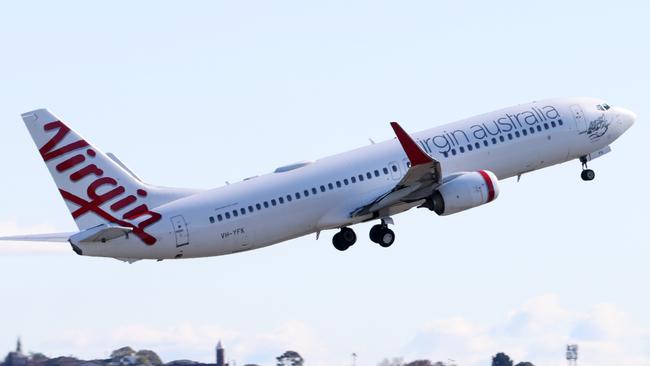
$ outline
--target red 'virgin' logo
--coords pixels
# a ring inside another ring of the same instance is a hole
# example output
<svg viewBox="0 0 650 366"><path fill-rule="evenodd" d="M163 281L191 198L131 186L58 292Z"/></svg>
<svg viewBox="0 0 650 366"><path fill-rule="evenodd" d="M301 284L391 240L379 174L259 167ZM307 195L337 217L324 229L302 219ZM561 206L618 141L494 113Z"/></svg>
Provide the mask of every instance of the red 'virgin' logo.
<svg viewBox="0 0 650 366"><path fill-rule="evenodd" d="M133 229L133 233L141 239L146 245L152 245L156 243L156 238L145 232L146 228L160 220L162 216L158 213L150 210L146 204L141 204L124 213L120 220L113 215L137 202L137 196L146 198L147 192L143 189L138 189L136 195L130 194L118 200L108 207L112 214L99 207L107 202L125 194L126 190L124 186L119 185L116 179L104 175L104 171L94 164L88 164L76 169L85 162L87 157L93 158L96 153L85 140L81 139L55 149L70 131L66 125L59 121L55 121L44 125L44 131L56 130L55 135L44 145L38 150L46 162L72 152L86 148L84 152L79 152L56 165L57 172L63 173L75 168L69 175L70 180L74 183L88 176L93 176L97 178L87 186L86 192L88 199L77 196L61 188L59 190L64 199L80 207L71 213L74 219L86 214L92 213L112 223ZM128 221L144 218L148 217L136 225ZM111 189L103 193L99 194L100 187L102 190Z"/></svg>

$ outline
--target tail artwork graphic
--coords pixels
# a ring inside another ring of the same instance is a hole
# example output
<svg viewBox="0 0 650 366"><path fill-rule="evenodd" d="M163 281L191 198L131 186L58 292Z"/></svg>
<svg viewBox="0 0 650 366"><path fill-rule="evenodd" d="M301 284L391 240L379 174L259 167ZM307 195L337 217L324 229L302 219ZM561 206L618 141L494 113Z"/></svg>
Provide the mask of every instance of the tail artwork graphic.
<svg viewBox="0 0 650 366"><path fill-rule="evenodd" d="M148 233L147 229L161 219L161 215L154 208L192 193L187 190L162 188L150 186L142 182L116 159L93 146L44 108L22 114L23 119L32 137L79 229L83 231L100 225L126 228L148 245L156 244L156 238Z"/></svg>

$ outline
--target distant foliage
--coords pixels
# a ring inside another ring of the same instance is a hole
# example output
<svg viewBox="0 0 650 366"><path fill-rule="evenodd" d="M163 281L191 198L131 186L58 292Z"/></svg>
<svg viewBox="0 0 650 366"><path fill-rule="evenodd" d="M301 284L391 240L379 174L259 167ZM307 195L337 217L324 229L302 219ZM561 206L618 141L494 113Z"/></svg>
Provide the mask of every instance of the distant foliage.
<svg viewBox="0 0 650 366"><path fill-rule="evenodd" d="M513 362L507 354L500 352L495 355L492 359L492 366L513 366Z"/></svg>
<svg viewBox="0 0 650 366"><path fill-rule="evenodd" d="M110 356L111 359L115 359L117 360L122 358L123 357L133 356L136 352L130 347L126 346L118 349L112 352Z"/></svg>
<svg viewBox="0 0 650 366"><path fill-rule="evenodd" d="M391 359L386 358L380 362L378 366L405 366L403 360L403 358L395 357Z"/></svg>
<svg viewBox="0 0 650 366"><path fill-rule="evenodd" d="M533 363L529 362L520 362L515 365L516 366L536 366Z"/></svg>
<svg viewBox="0 0 650 366"><path fill-rule="evenodd" d="M294 351L287 351L276 358L277 362L277 366L304 366L304 360L298 352Z"/></svg>

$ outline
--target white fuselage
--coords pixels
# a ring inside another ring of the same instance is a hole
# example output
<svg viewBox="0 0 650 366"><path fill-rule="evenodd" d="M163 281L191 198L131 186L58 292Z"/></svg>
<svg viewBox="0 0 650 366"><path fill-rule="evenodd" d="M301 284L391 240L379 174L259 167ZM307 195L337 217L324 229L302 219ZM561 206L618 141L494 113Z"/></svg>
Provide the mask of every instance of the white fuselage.
<svg viewBox="0 0 650 366"><path fill-rule="evenodd" d="M347 226L375 218L371 216L350 218L350 213L374 200L378 196L392 189L408 170L406 155L396 138L290 168L189 196L155 208L163 217L148 230L158 239L154 245L145 245L135 236L111 240L106 243L88 243L83 246L83 255L158 259L215 256L255 249L324 230ZM492 171L500 180L582 157L607 147L630 126L622 109L599 110L595 107L603 101L589 98L566 98L540 101L511 107L422 131L411 135L425 151L441 164L443 176L482 169ZM422 202L411 202L392 208L387 214L396 214L417 206Z"/></svg>

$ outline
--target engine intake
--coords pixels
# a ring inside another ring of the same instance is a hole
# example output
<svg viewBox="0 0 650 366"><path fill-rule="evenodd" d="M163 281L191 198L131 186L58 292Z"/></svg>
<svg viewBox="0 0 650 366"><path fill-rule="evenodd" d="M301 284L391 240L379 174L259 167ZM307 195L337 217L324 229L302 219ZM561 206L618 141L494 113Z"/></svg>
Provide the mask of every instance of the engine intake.
<svg viewBox="0 0 650 366"><path fill-rule="evenodd" d="M492 172L483 170L472 172L468 172L460 173L455 177L441 185L427 200L423 205L433 211L442 216L453 214L491 202L499 195L498 179Z"/></svg>

